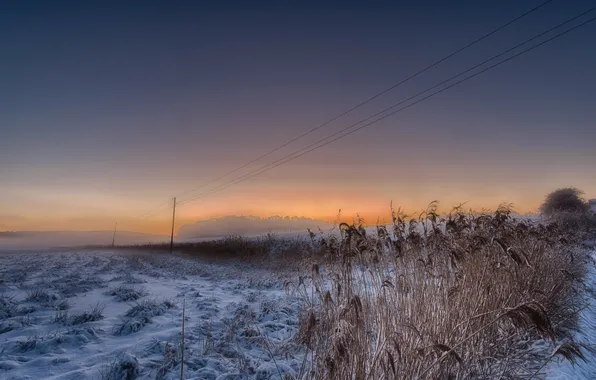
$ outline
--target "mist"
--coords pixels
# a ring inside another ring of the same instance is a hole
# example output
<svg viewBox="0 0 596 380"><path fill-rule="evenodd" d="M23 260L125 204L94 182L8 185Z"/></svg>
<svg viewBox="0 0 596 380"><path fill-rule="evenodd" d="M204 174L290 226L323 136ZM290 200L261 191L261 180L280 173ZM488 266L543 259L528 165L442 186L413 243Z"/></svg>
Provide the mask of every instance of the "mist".
<svg viewBox="0 0 596 380"><path fill-rule="evenodd" d="M106 231L32 231L6 232L0 232L0 251L9 251L25 249L48 249L64 247L72 247L94 245L111 245L113 236L113 231L104 230ZM164 242L169 240L169 236L163 235L157 235L125 231L118 231L115 237L115 245L129 245Z"/></svg>
<svg viewBox="0 0 596 380"><path fill-rule="evenodd" d="M266 218L250 216L225 216L184 225L179 228L175 238L179 241L209 238L215 238L232 235L249 236L262 235L271 232L281 234L307 233L307 229L327 229L332 227L328 222L302 217L283 217L277 216ZM68 247L99 246L108 246L112 244L113 230L99 230L97 231L32 231L0 232L0 251L30 250L32 249L39 250ZM127 231L117 231L114 241L116 245L130 245L168 242L171 236Z"/></svg>
<svg viewBox="0 0 596 380"><path fill-rule="evenodd" d="M227 217L216 218L200 221L182 226L178 231L177 237L181 239L210 238L232 235L248 236L265 234L270 232L277 233L303 233L310 229L327 229L332 227L328 222L302 217L276 216L265 218L250 216L225 216Z"/></svg>

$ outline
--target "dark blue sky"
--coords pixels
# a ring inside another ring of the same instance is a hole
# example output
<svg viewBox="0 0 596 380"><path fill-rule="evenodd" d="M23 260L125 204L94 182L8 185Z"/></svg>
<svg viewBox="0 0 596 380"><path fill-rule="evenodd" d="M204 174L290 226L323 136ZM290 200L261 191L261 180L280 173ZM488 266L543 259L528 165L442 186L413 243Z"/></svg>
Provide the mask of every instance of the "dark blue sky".
<svg viewBox="0 0 596 380"><path fill-rule="evenodd" d="M2 2L0 12L0 228L40 228L52 215L69 228L69 220L87 220L89 228L141 212L169 197L226 172L334 116L541 3L537 1L490 1L420 1L383 3L349 2L215 2L211 3L147 2L124 6L114 2ZM381 213L390 200L416 209L436 198L449 204L468 200L477 206L493 207L500 201L513 201L522 209L534 208L552 187L574 184L596 196L596 135L596 21L538 49L372 127L229 190L180 212L189 219L233 213L294 214L316 217L332 216L340 206L353 212ZM461 54L281 152L271 160L348 125L594 6L594 1L556 0Z"/></svg>

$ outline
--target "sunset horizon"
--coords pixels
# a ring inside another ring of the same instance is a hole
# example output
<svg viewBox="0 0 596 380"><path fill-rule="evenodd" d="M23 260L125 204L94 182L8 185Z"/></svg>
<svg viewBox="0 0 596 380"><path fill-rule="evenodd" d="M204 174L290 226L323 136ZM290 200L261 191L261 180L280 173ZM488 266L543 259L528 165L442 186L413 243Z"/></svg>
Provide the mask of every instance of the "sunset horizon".
<svg viewBox="0 0 596 380"><path fill-rule="evenodd" d="M127 218L125 214L116 219L108 217L101 218L81 217L70 217L30 218L22 217L19 221L11 220L7 223L0 223L0 231L42 231L46 232L55 231L98 231L103 230L112 231L116 222L118 230L154 234L169 235L171 228L172 209L170 201L168 206L161 207L159 212L152 217L141 220L137 218ZM259 213L248 208L244 210L240 209L236 212L232 211L228 213L215 212L210 214L194 214L185 210L177 209L175 234L184 225L192 224L196 222L235 216L267 218L274 217L302 217L332 224L342 222L352 223L360 218L366 225L373 226L379 223L384 224L391 224L391 205L395 211L400 210L410 218L419 216L434 199L415 207L402 205L394 201L385 202L385 206L373 209L369 208L363 208L359 211L353 207L344 208L340 207L331 209L326 213L317 214L284 212L282 207L266 213ZM437 198L439 214L446 215L455 207L461 205L465 211L479 212L483 211L488 212L496 210L502 204L511 205L514 213L522 215L539 213L539 206L544 196L531 207L523 208L507 200L482 203L469 201L446 203ZM296 210L309 208L298 205Z"/></svg>
<svg viewBox="0 0 596 380"><path fill-rule="evenodd" d="M1 379L94 380L346 380L595 379L596 365L596 5L594 0L209 1L8 0L0 2L0 372Z"/></svg>
<svg viewBox="0 0 596 380"><path fill-rule="evenodd" d="M177 224L227 215L300 215L330 221L341 208L347 221L359 213L367 220L387 217L390 202L414 214L436 199L443 209L465 202L473 209L494 208L505 201L523 213L535 210L550 190L574 185L590 196L596 195L596 177L588 175L596 163L595 107L589 106L593 91L593 70L596 56L589 42L593 27L583 25L582 5L551 2L450 57L451 53L526 10L527 5L481 7L460 4L451 8L432 1L425 5L330 6L242 7L235 13L222 6L180 4L161 14L155 5L110 7L76 5L28 7L8 4L2 26L4 38L3 85L0 89L0 169L0 230L107 229L117 221L126 229L143 232L168 232L168 212L157 207L178 196ZM462 77L475 76L426 100L426 90L475 65ZM587 30L574 29L550 41L559 31L579 25ZM544 34L544 30L563 20L572 20ZM531 50L517 58L526 46Z"/></svg>

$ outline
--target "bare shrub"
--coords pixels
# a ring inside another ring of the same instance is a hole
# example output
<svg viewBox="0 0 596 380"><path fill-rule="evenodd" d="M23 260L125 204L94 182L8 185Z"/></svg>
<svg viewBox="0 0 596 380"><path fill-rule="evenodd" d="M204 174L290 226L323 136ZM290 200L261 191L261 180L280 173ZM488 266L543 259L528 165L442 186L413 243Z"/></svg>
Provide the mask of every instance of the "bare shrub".
<svg viewBox="0 0 596 380"><path fill-rule="evenodd" d="M540 210L545 216L553 216L560 213L575 213L584 214L589 211L589 206L586 200L583 199L584 192L574 187L568 187L555 190L547 195L543 204L541 205Z"/></svg>

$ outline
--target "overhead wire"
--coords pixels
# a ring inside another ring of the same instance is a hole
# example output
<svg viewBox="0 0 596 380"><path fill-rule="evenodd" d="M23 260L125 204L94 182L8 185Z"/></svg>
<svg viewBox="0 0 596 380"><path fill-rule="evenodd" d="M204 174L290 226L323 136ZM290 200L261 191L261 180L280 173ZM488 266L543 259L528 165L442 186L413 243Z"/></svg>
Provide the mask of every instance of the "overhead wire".
<svg viewBox="0 0 596 380"><path fill-rule="evenodd" d="M181 193L176 196L179 197L196 191L220 180L243 169L280 150L314 132L328 125L342 117L354 111L387 93L424 73L460 53L475 45L530 14L540 9L555 0L546 0L533 8L523 13L504 24L476 39L462 47L443 57L413 74L381 91L345 111L315 127L291 139L279 146L238 167L199 186Z"/></svg>
<svg viewBox="0 0 596 380"><path fill-rule="evenodd" d="M254 177L286 163L347 136L355 132L372 125L393 115L415 105L498 66L520 56L570 32L588 24L596 19L595 17L583 22L560 33L492 65L488 67L420 99L350 131L348 130L376 116L378 116L404 103L432 90L501 56L546 34L595 10L596 8L592 8L557 25L495 56L459 73L440 83L424 90L385 109L369 117L347 127L308 146L283 157L258 169L252 171L236 179L223 184L199 195L179 203L180 205L188 203L224 189ZM330 140L329 139L343 132L347 132Z"/></svg>
<svg viewBox="0 0 596 380"><path fill-rule="evenodd" d="M156 207L155 207L148 212L146 212L137 217L139 219L147 219L151 217L160 213L161 211L160 209L165 206L172 202L169 200L165 202Z"/></svg>

